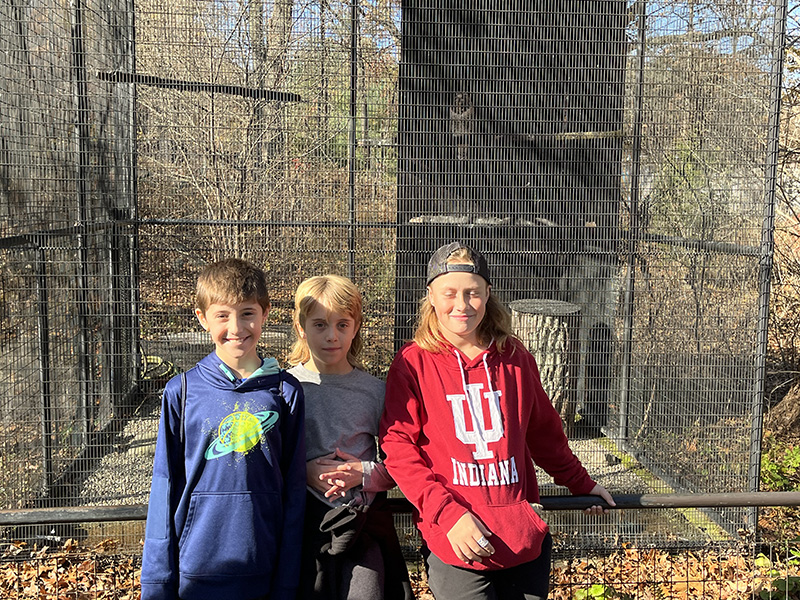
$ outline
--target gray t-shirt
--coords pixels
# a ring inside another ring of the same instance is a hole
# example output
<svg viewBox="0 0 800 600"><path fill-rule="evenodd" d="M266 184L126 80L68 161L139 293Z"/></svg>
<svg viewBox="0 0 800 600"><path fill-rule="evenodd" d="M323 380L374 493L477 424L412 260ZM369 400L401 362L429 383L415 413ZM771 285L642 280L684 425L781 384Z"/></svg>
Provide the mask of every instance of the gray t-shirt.
<svg viewBox="0 0 800 600"><path fill-rule="evenodd" d="M297 365L288 371L302 383L305 398L306 454L307 461L332 453L338 448L361 459L364 472L364 487L350 489L344 498L332 500L309 488L316 497L332 504L339 505L358 498L357 502L371 503L374 493L391 489L395 485L382 463L377 461L377 438L380 419L383 411L385 383L360 369L355 369L348 374L338 375L322 374L309 370L302 365Z"/></svg>

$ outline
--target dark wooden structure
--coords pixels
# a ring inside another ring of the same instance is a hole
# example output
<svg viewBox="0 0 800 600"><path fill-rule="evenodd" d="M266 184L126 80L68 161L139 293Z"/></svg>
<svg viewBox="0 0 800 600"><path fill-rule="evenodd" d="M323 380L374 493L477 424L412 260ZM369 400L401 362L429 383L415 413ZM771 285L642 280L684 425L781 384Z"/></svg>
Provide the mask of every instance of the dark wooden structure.
<svg viewBox="0 0 800 600"><path fill-rule="evenodd" d="M425 265L430 253L441 244L460 238L486 254L493 271L494 291L506 302L527 297L572 302L585 311L581 331L580 381L597 386L608 386L607 377L586 377L588 370L607 375L612 357L614 285L618 267L623 135L623 91L627 53L626 28L631 21L624 0L513 1L479 0L432 2L403 2L400 80L396 334L397 346L411 337L418 300L423 293ZM584 395L601 405L605 402L605 389L584 390Z"/></svg>

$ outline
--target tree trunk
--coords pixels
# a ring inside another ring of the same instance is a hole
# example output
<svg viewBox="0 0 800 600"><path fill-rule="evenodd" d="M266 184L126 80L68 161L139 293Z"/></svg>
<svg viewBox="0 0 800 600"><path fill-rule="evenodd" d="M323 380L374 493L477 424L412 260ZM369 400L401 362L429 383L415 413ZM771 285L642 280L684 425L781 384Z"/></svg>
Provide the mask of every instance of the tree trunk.
<svg viewBox="0 0 800 600"><path fill-rule="evenodd" d="M541 299L516 300L510 304L512 315L512 326L515 332L535 358L539 368L542 384L552 403L561 416L566 432L570 434L575 424L578 376L580 360L580 349L578 337L581 317L580 309L577 305L561 301Z"/></svg>

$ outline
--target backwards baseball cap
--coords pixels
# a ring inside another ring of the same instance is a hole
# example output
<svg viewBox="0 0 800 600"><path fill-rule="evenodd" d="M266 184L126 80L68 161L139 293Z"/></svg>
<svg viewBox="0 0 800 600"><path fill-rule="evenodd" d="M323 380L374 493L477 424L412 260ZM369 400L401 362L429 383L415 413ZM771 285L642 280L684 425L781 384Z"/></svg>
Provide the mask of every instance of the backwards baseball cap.
<svg viewBox="0 0 800 600"><path fill-rule="evenodd" d="M488 265L484 256L467 245L460 242L452 242L438 248L434 253L428 262L426 286L431 284L433 280L441 275L452 272L467 272L474 273L484 278L489 285L491 284ZM447 261L453 253L462 248L467 250L472 264L468 264L448 263Z"/></svg>

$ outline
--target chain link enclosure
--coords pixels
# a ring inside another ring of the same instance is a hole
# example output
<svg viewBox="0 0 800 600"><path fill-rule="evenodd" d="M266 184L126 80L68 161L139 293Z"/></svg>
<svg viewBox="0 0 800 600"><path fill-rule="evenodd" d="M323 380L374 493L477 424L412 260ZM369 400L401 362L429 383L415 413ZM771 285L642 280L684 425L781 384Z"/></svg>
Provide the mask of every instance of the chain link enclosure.
<svg viewBox="0 0 800 600"><path fill-rule="evenodd" d="M244 257L267 269L273 306L261 349L284 362L291 344L292 291L303 278L331 271L352 277L365 296L366 366L383 377L396 350L411 335L428 255L441 244L459 238L487 254L500 299L558 301L577 307L569 381L573 446L592 474L614 492L736 492L758 490L763 387L785 6L776 1L613 0L416 2L361 0L300 3L293 0L0 0L0 452L2 508L146 503L161 385L213 348L193 317L194 281L203 264L228 256ZM555 514L550 522L565 544L586 548L630 541L665 545L723 538L755 523L752 510L654 511L610 516L605 522ZM76 525L53 535L104 536L114 529ZM35 528L2 535L52 535ZM544 478L543 493L562 493ZM135 549L139 528L127 534Z"/></svg>

